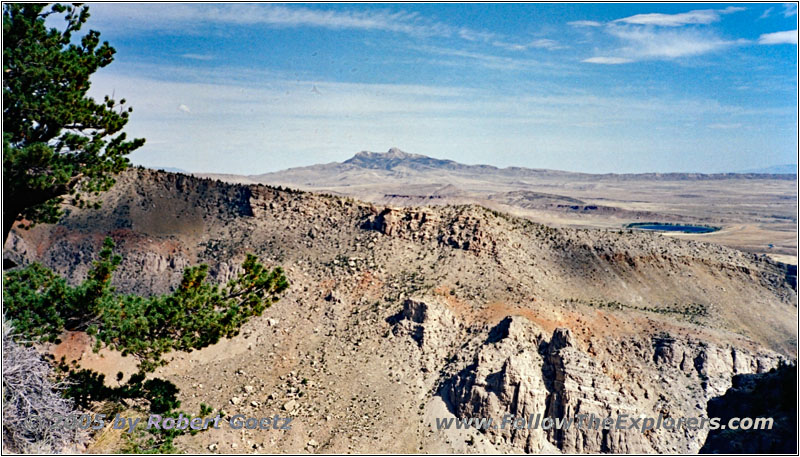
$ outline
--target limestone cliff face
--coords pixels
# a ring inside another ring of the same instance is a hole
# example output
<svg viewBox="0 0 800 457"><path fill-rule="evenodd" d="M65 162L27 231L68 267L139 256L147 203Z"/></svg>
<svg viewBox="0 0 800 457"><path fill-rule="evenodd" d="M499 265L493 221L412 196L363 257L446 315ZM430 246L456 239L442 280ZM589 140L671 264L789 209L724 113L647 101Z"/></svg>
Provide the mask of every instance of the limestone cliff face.
<svg viewBox="0 0 800 457"><path fill-rule="evenodd" d="M634 399L621 393L608 376L600 370L592 357L577 348L569 329L559 328L554 332L547 349L547 365L544 371L549 374L552 381L551 394L548 399L546 414L555 418L578 420L581 414L603 418L610 417L615 418L623 414L634 416L639 412ZM574 427L568 430L551 429L548 436L562 450L569 453L600 452L632 453L643 452L651 452L652 448L639 430L593 429L579 429Z"/></svg>
<svg viewBox="0 0 800 457"><path fill-rule="evenodd" d="M773 421L771 429L765 430L729 430L719 429L711 431L699 453L770 454L797 454L797 419L795 407L797 400L797 366L793 364L783 364L776 369L766 373L752 374L741 374L734 377L732 386L724 395L711 399L708 404L708 415L720 417L724 423L733 418L768 418Z"/></svg>
<svg viewBox="0 0 800 457"><path fill-rule="evenodd" d="M422 355L421 368L424 373L437 373L437 369L452 351L457 336L458 324L454 316L446 307L435 301L426 301L415 299L407 299L399 316L399 320L393 330L396 335L404 335L410 337L417 343Z"/></svg>
<svg viewBox="0 0 800 457"><path fill-rule="evenodd" d="M729 388L733 374L762 372L777 365L780 358L777 354L766 351L755 354L742 349L725 348L669 338L652 339L650 348L622 356L611 365L601 366L593 356L580 348L570 330L558 327L549 337L537 326L524 318L516 316L507 318L491 330L485 343L477 352L472 363L446 382L440 392L457 417L490 417L499 422L508 414L519 419L538 415L557 421L578 422L584 417L613 418L625 414L629 417L706 417L705 406L708 400ZM552 444L559 450L569 453L637 453L698 452L708 431L666 430L622 430L571 426L567 429L516 429L510 426L485 431L492 443L519 452L538 452ZM639 371L639 375L620 382L609 375L614 369L623 369L627 366ZM636 383L643 387L640 391L625 385Z"/></svg>
<svg viewBox="0 0 800 457"><path fill-rule="evenodd" d="M501 420L506 414L525 418L545 411L552 388L551 373L545 373L548 344L541 330L520 319L506 319L489 334L486 344L480 348L472 363L443 387L441 394L458 417L491 418L496 421ZM493 444L510 444L525 452L540 452L548 439L543 430L492 429L487 431Z"/></svg>

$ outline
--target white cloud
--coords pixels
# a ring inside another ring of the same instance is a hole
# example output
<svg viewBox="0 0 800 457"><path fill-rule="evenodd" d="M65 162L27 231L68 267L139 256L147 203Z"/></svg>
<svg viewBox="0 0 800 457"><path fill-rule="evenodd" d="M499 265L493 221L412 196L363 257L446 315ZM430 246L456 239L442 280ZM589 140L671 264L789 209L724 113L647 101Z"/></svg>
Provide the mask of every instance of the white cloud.
<svg viewBox="0 0 800 457"><path fill-rule="evenodd" d="M186 105L184 104L180 104L177 108L178 110L183 112L186 113L191 113L191 112L190 108Z"/></svg>
<svg viewBox="0 0 800 457"><path fill-rule="evenodd" d="M631 61L660 59L665 60L704 55L750 42L744 39L734 40L726 39L719 36L710 27L701 27L720 20L722 16L744 10L745 8L732 6L722 9L693 10L685 13L669 14L656 13L635 15L615 20L607 24L603 31L619 40L617 47L600 52L616 56L612 58L601 57L584 60L591 63L617 63L617 59L623 59L627 62Z"/></svg>
<svg viewBox="0 0 800 457"><path fill-rule="evenodd" d="M616 20L613 22L642 25L649 25L669 27L675 27L692 24L709 24L720 20L721 15L732 13L745 10L745 8L739 7L729 7L721 10L693 10L685 13L669 14L656 13L644 14L640 14Z"/></svg>
<svg viewBox="0 0 800 457"><path fill-rule="evenodd" d="M774 7L770 7L765 10L759 18L759 19L763 19L768 18L774 9Z"/></svg>
<svg viewBox="0 0 800 457"><path fill-rule="evenodd" d="M544 49L551 50L562 49L566 47L551 39L539 39L523 44L509 43L501 41L495 41L491 44L495 46L514 51L524 51L530 49Z"/></svg>
<svg viewBox="0 0 800 457"><path fill-rule="evenodd" d="M536 60L523 58L515 58L455 49L445 48L433 46L413 46L409 48L428 54L455 57L461 59L465 59L473 64L476 64L488 69L509 71L516 70L533 70L552 67L552 64L547 63ZM439 64L447 64L447 62L438 61Z"/></svg>
<svg viewBox="0 0 800 457"><path fill-rule="evenodd" d="M477 41L484 42L489 41L495 38L497 34L487 32L478 31L466 28L462 28L458 30L458 36L465 40L474 42Z"/></svg>
<svg viewBox="0 0 800 457"><path fill-rule="evenodd" d="M770 45L779 44L798 44L798 30L788 30L790 31L775 32L773 33L763 34L759 37L758 42L760 44Z"/></svg>
<svg viewBox="0 0 800 457"><path fill-rule="evenodd" d="M603 24L601 23L596 21L586 20L580 20L576 21L572 21L567 23L568 25L576 27L599 27Z"/></svg>
<svg viewBox="0 0 800 457"><path fill-rule="evenodd" d="M207 54L203 54L185 53L187 54L182 54L180 57L188 59L195 60L208 61L213 60L214 56Z"/></svg>
<svg viewBox="0 0 800 457"><path fill-rule="evenodd" d="M593 57L586 59L582 60L582 62L598 64L623 64L633 62L633 60L627 58L615 57Z"/></svg>
<svg viewBox="0 0 800 457"><path fill-rule="evenodd" d="M737 129L742 128L743 124L739 123L713 123L715 124L709 124L707 128L721 130Z"/></svg>
<svg viewBox="0 0 800 457"><path fill-rule="evenodd" d="M710 119L757 126L774 125L776 116L792 117L796 107L747 109L704 98L595 95L567 89L517 87L512 91L441 86L342 83L305 79L269 79L253 74L245 81L231 81L226 75L240 73L239 69L192 70L203 80L214 78L217 83L162 80L171 70L153 71L151 67L142 72L99 72L92 76L92 97L114 92L129 101L134 110L126 130L131 137L145 137L149 142L131 158L135 163L163 166L174 166L193 171L255 173L344 159L359 149L384 150L395 144L409 151L475 163L488 162L551 168L571 167L604 169L621 147L634 158L644 147L657 160L659 153L678 154L703 152L705 133L675 146L665 138L685 138L683 123L698 126L697 132L705 131ZM586 164L595 158L577 150L610 154L602 160ZM654 125L668 132L663 139L653 134ZM191 106L191 117L176 107ZM566 153L573 154L568 165L564 160ZM648 162L641 167L656 167Z"/></svg>
<svg viewBox="0 0 800 457"><path fill-rule="evenodd" d="M648 27L624 26L609 26L607 31L624 42L625 46L619 50L625 57L640 59L671 59L692 56L696 56L713 52L738 44L745 44L745 40L732 41L723 39L711 33L698 30L656 29Z"/></svg>
<svg viewBox="0 0 800 457"><path fill-rule="evenodd" d="M790 17L796 15L798 9L797 4L793 3L789 3L791 4L785 4L783 5L784 9L783 13L784 17Z"/></svg>

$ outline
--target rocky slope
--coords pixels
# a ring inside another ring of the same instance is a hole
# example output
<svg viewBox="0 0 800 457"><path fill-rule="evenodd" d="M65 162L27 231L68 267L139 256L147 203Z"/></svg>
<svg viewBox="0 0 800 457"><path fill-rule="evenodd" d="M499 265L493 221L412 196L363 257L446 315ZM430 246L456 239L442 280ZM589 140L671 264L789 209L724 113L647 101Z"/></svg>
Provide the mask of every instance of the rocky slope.
<svg viewBox="0 0 800 457"><path fill-rule="evenodd" d="M59 224L14 232L3 256L22 264L38 259L75 281L83 277L104 236L113 236L125 258L114 280L119 290L145 294L165 292L176 285L183 266L208 262L214 278L221 281L231 276L247 251L286 269L292 286L285 297L236 337L195 353L179 354L159 373L179 385L185 409L194 410L202 401L231 414L267 415L290 414L296 418L292 431L239 431L223 428L180 439L187 451L244 452L468 452L561 450L567 452L696 452L705 441L705 431L636 433L468 431L436 431L435 418L536 413L563 419L584 413L704 416L708 399L724 394L734 374L767 371L796 349L797 299L783 267L767 258L714 245L674 239L650 233L552 228L476 206L397 208L375 206L347 198L312 194L255 185L239 185L135 168L123 174L97 211L72 208ZM109 367L108 359L77 351L76 357L114 373L131 367L124 358Z"/></svg>

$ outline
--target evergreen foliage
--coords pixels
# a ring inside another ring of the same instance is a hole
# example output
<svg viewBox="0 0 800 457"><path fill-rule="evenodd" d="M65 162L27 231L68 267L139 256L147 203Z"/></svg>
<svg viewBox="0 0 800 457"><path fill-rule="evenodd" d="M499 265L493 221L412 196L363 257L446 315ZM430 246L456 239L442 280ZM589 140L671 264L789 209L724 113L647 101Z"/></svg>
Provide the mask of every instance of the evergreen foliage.
<svg viewBox="0 0 800 457"><path fill-rule="evenodd" d="M130 164L125 156L145 143L143 139L128 140L122 130L128 121L131 108L125 106L125 99L118 102L106 96L101 104L87 96L91 75L112 62L115 51L107 42L100 43L99 32L92 30L78 37L78 33L89 17L88 7L56 5L3 3L3 180L4 202L3 215L4 241L16 220L25 219L32 224L56 222L61 213L60 206L65 195L72 195L71 203L81 206L87 203L86 197L108 189L114 184L113 174L120 172ZM54 14L64 15L65 23L63 30L45 27L45 19Z"/></svg>
<svg viewBox="0 0 800 457"><path fill-rule="evenodd" d="M85 281L74 287L45 267L37 263L5 274L3 295L6 317L11 320L21 338L55 343L64 330L82 330L95 337L96 349L106 346L137 358L141 372L150 372L165 363L161 356L171 351L190 351L206 347L219 341L237 335L240 327L252 317L262 314L289 285L280 267L271 270L264 267L255 256L248 254L242 265L242 272L224 286L208 283L208 265L203 264L185 269L182 280L176 290L170 294L147 297L117 294L111 284L112 275L121 261L121 256L113 254L114 242L108 237Z"/></svg>
<svg viewBox="0 0 800 457"><path fill-rule="evenodd" d="M38 223L55 223L61 215L61 203L98 206L89 199L114 185L114 175L130 166L126 156L144 144L144 139L128 140L123 131L132 109L108 96L100 103L88 96L91 75L112 62L115 51L106 41L101 44L99 31L79 32L89 17L88 6L3 3L3 225L5 242L14 223L24 219L26 228ZM78 408L91 409L99 402L138 410L144 404L150 412L175 418L179 413L178 387L166 380L145 376L166 363L162 357L169 352L200 349L237 334L242 325L274 303L289 285L281 268L266 269L255 256L248 254L238 276L223 286L208 282L208 265L186 268L179 286L170 294L148 297L116 293L110 282L122 259L113 253L114 243L108 238L84 281L75 287L38 262L3 274L4 315L15 327L14 341L20 342L56 342L65 330L86 332L94 338L96 350L106 347L137 358L139 371L122 384L122 374L117 376L118 387L106 385L105 375L60 361L56 368L65 388L37 387L51 397L69 396ZM185 432L178 430L150 430L148 436L131 439L129 452L175 453L174 438ZM62 15L66 25L61 30L44 25L50 15ZM44 413L30 408L19 414L18 422ZM41 437L25 437L25 443L48 445ZM4 424L3 439L16 437ZM201 405L201 416L212 413L209 407ZM3 374L4 390L10 378ZM39 383L43 376L30 378Z"/></svg>

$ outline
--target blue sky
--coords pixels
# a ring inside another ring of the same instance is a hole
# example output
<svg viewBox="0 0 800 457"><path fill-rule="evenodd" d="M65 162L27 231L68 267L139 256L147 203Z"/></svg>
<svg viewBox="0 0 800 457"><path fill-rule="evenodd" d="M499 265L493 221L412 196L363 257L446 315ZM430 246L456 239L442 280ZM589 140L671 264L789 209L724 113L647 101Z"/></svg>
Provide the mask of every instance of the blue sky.
<svg viewBox="0 0 800 457"><path fill-rule="evenodd" d="M133 163L197 171L250 174L347 159L360 150L385 151L394 146L410 152L471 163L595 172L733 171L797 162L797 13L795 4L232 4L90 4L89 28L95 29L117 49L116 61L93 76L92 95L126 98L134 109L127 132L148 142L131 156Z"/></svg>

